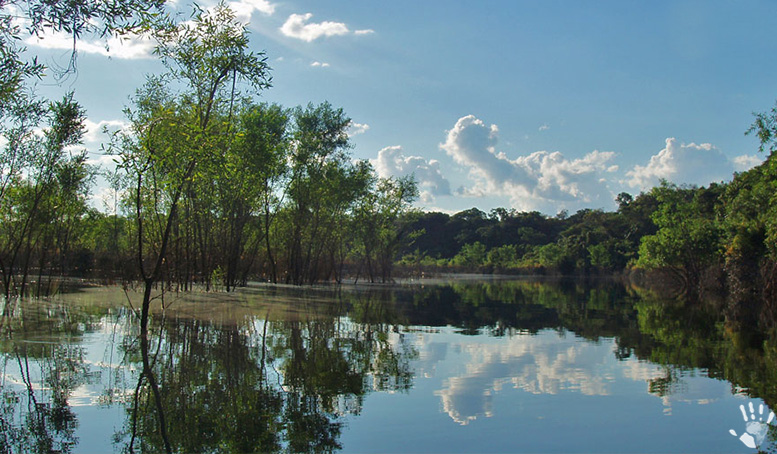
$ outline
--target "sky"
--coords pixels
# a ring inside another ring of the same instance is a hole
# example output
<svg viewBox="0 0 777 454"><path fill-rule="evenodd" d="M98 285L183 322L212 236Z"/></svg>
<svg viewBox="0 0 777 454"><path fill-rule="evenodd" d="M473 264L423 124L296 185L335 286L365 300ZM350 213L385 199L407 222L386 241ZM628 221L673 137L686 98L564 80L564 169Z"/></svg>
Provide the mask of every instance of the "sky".
<svg viewBox="0 0 777 454"><path fill-rule="evenodd" d="M260 94L259 101L279 103L288 107L326 101L343 109L353 122L350 130L353 158L370 160L381 177L415 175L421 193L416 205L427 211L457 212L474 206L486 212L498 207L553 214L585 208L615 210L615 196L623 191L636 195L666 180L679 184L705 185L725 180L764 161L755 136L745 134L754 120L753 113L771 110L777 98L777 38L777 2L770 1L519 1L456 2L436 0L383 2L342 0L240 0L227 3L248 26L252 50L267 52L274 86ZM40 83L40 92L55 97L70 89L87 110L90 131L85 144L94 163L111 164L100 152L101 126L119 127L126 122L122 110L148 74L162 73L162 66L151 54L152 44L138 40L104 43L87 39L78 43L78 72L57 85L49 78ZM72 41L51 35L27 39L26 46L50 66L64 66L69 59ZM188 18L190 5L180 0L169 6ZM102 182L94 191L94 204L99 208L106 192ZM206 9L216 2L199 2Z"/></svg>

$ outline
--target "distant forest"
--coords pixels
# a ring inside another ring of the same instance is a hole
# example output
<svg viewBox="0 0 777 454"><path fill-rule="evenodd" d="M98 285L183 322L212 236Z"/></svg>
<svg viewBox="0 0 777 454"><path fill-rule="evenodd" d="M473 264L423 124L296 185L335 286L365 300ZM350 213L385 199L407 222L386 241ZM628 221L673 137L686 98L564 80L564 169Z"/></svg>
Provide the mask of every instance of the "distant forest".
<svg viewBox="0 0 777 454"><path fill-rule="evenodd" d="M734 176L733 181L695 188L666 183L635 196L625 193L617 195L618 211L584 210L554 216L499 208L486 213L474 208L453 215L421 212L412 207L419 193L413 178L379 178L369 162L352 159L348 130L352 122L342 110L326 103L288 108L255 100L272 83L265 53L249 52L247 32L224 3L183 23L157 23L153 13L138 24L152 31L166 73L149 76L124 111L131 127L115 133L104 148L117 162L116 170L106 174L114 195L111 213L100 212L86 204L100 170L88 165L86 151L78 151L84 137L86 114L71 93L56 101L40 99L29 82L44 71L36 61L23 61L18 47L3 48L8 56L0 82L0 276L3 295L43 294L59 275L143 282L147 290L161 282L167 287L185 291L196 285L228 291L253 279L298 285L353 280L388 283L400 275L434 272L465 272L598 275L658 269L693 296L713 283L744 299L777 300L777 110L758 114L749 132L758 136L766 160L759 166ZM130 10L86 12L79 26L89 28L91 13L119 19L160 5L157 1L128 3ZM3 28L4 35L19 37L20 29Z"/></svg>

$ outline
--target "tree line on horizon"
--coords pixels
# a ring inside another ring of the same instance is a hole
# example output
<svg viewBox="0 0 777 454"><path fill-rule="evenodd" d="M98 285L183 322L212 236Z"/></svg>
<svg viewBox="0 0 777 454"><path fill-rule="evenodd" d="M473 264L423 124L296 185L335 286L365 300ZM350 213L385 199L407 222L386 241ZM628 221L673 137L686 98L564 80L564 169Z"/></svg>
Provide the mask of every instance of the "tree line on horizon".
<svg viewBox="0 0 777 454"><path fill-rule="evenodd" d="M435 270L574 275L625 274L660 271L661 281L669 280L688 297L698 300L707 290L722 291L729 295L727 313L732 321L757 324L762 320L777 320L777 149L777 106L769 112L757 113L748 134L756 134L760 141L759 151L768 155L763 163L747 171L735 174L731 182L712 183L707 186L680 186L666 181L636 197L624 192L617 196L618 209L613 212L585 208L571 215L546 216L538 212L520 212L500 208L487 213L474 208L451 215L440 213L420 213L410 224L411 231L432 233L420 235L402 250L401 265L415 271Z"/></svg>

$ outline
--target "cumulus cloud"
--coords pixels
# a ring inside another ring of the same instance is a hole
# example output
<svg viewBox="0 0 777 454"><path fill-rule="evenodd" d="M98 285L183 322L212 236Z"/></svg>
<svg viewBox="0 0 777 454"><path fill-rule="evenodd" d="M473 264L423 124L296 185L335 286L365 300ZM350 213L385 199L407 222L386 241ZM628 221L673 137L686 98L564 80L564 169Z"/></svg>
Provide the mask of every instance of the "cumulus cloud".
<svg viewBox="0 0 777 454"><path fill-rule="evenodd" d="M102 145L108 143L110 139L109 135L115 132L128 129L131 125L125 121L117 120L104 120L97 122L87 118L84 123L86 128L83 140L85 146L90 151L87 163L105 168L111 168L115 165L114 156L105 154L100 151ZM79 146L75 149L80 149L84 147Z"/></svg>
<svg viewBox="0 0 777 454"><path fill-rule="evenodd" d="M459 119L454 127L447 134L446 141L439 146L458 164L468 169L470 177L476 184L472 187L462 189L459 194L473 196L496 195L509 197L513 206L522 210L594 207L611 205L614 195L607 185L608 175L617 171L618 167L611 163L616 153L594 151L579 159L569 160L559 152L540 151L513 159L496 150L499 129L496 125L488 126L472 114Z"/></svg>
<svg viewBox="0 0 777 454"><path fill-rule="evenodd" d="M330 65L330 64L325 62L313 61L310 66L315 67L320 67L322 68L331 66Z"/></svg>
<svg viewBox="0 0 777 454"><path fill-rule="evenodd" d="M234 12L237 19L243 23L249 23L254 12L257 11L267 16L274 14L276 5L266 0L241 0L228 3L229 8Z"/></svg>
<svg viewBox="0 0 777 454"><path fill-rule="evenodd" d="M428 159L418 156L406 156L400 146L391 146L381 149L378 153L377 159L371 161L379 176L384 178L414 175L416 181L421 192L421 201L428 202L437 196L451 195L450 183L442 174L438 160Z"/></svg>
<svg viewBox="0 0 777 454"><path fill-rule="evenodd" d="M78 41L75 48L79 52L102 55L120 59L144 59L153 58L152 52L154 48L154 43L148 36L126 36L122 37L111 37L104 41L96 40L86 40ZM63 32L43 32L30 37L24 41L29 45L46 49L55 49L70 50L74 48L73 37Z"/></svg>
<svg viewBox="0 0 777 454"><path fill-rule="evenodd" d="M357 30L353 33L356 35L363 35L374 34L375 32L374 30L370 29L363 29L361 30Z"/></svg>
<svg viewBox="0 0 777 454"><path fill-rule="evenodd" d="M697 144L681 144L676 138L667 138L665 147L652 157L647 165L643 166L637 165L631 170L626 173L628 185L643 190L658 185L662 178L677 184L689 184L706 185L712 182L730 179L734 170L734 165L721 151L711 144L707 143Z"/></svg>
<svg viewBox="0 0 777 454"><path fill-rule="evenodd" d="M103 120L96 122L90 119L85 119L84 124L86 129L85 134L83 139L86 144L99 144L108 141L106 130L108 134L121 130L126 130L131 126L128 122L120 120Z"/></svg>
<svg viewBox="0 0 777 454"><path fill-rule="evenodd" d="M547 124L542 124L538 129L538 131L545 131L550 129L550 126Z"/></svg>
<svg viewBox="0 0 777 454"><path fill-rule="evenodd" d="M739 172L743 172L748 170L761 164L764 161L761 157L753 155L742 155L734 158L732 161L735 171Z"/></svg>
<svg viewBox="0 0 777 454"><path fill-rule="evenodd" d="M349 136L353 136L362 134L366 132L370 129L370 125L366 124L357 123L352 121L349 125L347 132Z"/></svg>
<svg viewBox="0 0 777 454"><path fill-rule="evenodd" d="M304 14L291 14L279 31L286 36L310 42L322 37L328 37L348 34L349 30L344 23L326 21L319 23L311 23L307 22L314 16L310 13Z"/></svg>

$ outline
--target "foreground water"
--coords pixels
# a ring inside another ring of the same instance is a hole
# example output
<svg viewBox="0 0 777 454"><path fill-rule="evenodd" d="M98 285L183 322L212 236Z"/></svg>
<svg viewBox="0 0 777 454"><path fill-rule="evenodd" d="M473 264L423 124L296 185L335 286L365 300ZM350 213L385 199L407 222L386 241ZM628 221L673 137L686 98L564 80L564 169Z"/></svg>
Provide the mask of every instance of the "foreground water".
<svg viewBox="0 0 777 454"><path fill-rule="evenodd" d="M114 288L91 288L42 300L7 303L1 325L0 452L160 452L168 445L176 452L702 452L756 452L746 444L773 450L774 429L763 425L777 402L777 342L730 332L710 305L665 301L610 283L587 285L514 280L412 284L390 288L295 288L260 286L232 294L167 295L155 301L150 348L144 352L138 341L137 295ZM144 359L150 363L156 388L142 374Z"/></svg>

